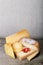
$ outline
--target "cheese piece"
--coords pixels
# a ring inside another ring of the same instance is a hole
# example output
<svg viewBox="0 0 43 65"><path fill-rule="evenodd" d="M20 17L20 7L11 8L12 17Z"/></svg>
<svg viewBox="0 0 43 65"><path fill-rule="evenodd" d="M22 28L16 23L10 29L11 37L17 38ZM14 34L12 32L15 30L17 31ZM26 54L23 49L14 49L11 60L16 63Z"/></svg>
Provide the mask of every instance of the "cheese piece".
<svg viewBox="0 0 43 65"><path fill-rule="evenodd" d="M30 61L32 59L39 53L39 43L36 41L32 39L29 39L25 38L21 40L21 42L24 46L32 48L33 49L37 51L35 52L31 55L30 56L28 55L27 59ZM31 45L31 46L30 47L30 45Z"/></svg>
<svg viewBox="0 0 43 65"><path fill-rule="evenodd" d="M12 44L7 43L9 44L5 44L4 47L6 54L13 58L15 58L12 46L10 45Z"/></svg>
<svg viewBox="0 0 43 65"><path fill-rule="evenodd" d="M40 51L37 51L35 52L31 55L26 58L29 60L29 61L35 57L39 52Z"/></svg>
<svg viewBox="0 0 43 65"><path fill-rule="evenodd" d="M15 34L11 35L7 37L6 38L6 43L11 43L12 44L16 42L21 40L21 39L26 37L27 38L31 37L30 36L29 32L28 31L24 29L25 30L22 30L19 32Z"/></svg>
<svg viewBox="0 0 43 65"><path fill-rule="evenodd" d="M28 47L31 49L31 50L27 52L23 52L22 49L20 52L16 53L17 56L19 60L21 60L27 58L27 57L32 55L32 54L38 50L31 48L30 47L31 45Z"/></svg>
<svg viewBox="0 0 43 65"><path fill-rule="evenodd" d="M17 42L13 44L13 48L15 53L16 53L20 52L23 48L22 44L18 42Z"/></svg>

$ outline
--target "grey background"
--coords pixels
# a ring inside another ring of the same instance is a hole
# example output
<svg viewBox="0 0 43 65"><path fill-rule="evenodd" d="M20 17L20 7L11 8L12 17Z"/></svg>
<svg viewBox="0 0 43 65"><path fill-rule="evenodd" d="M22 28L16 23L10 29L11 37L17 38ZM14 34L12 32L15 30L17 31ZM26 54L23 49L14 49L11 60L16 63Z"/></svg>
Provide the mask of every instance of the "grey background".
<svg viewBox="0 0 43 65"><path fill-rule="evenodd" d="M0 37L4 37L3 38L18 31L22 29L28 29L26 30L30 31L31 37L38 38L43 38L43 0L0 0Z"/></svg>

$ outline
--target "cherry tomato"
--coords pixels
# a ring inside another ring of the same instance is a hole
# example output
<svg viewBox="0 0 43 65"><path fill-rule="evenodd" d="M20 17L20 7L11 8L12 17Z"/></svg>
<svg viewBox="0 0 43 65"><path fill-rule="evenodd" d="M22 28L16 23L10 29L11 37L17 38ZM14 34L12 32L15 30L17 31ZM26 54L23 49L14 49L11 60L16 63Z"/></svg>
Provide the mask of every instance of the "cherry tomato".
<svg viewBox="0 0 43 65"><path fill-rule="evenodd" d="M25 48L21 51L26 52L30 51L30 48Z"/></svg>

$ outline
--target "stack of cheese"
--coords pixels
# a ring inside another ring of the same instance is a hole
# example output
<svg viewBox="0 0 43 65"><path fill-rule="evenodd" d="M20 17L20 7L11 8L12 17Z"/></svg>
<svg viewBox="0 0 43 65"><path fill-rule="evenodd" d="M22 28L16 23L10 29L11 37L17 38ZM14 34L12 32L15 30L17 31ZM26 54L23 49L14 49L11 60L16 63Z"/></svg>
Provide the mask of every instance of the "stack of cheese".
<svg viewBox="0 0 43 65"><path fill-rule="evenodd" d="M6 54L12 57L13 58L15 58L15 53L19 60L21 60L27 58L29 60L30 60L36 56L39 52L39 43L36 41L30 38L30 33L26 30L22 30L19 32L14 34L7 37L6 38L6 44L4 46Z"/></svg>

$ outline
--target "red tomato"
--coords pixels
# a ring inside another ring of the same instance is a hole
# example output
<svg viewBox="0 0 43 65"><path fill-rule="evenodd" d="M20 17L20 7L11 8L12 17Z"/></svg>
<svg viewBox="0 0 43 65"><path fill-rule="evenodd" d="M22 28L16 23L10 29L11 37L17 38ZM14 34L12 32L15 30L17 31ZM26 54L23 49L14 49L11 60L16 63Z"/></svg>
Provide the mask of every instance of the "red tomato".
<svg viewBox="0 0 43 65"><path fill-rule="evenodd" d="M21 51L26 52L30 51L30 48L25 48Z"/></svg>

